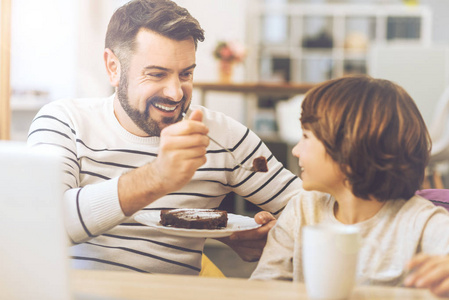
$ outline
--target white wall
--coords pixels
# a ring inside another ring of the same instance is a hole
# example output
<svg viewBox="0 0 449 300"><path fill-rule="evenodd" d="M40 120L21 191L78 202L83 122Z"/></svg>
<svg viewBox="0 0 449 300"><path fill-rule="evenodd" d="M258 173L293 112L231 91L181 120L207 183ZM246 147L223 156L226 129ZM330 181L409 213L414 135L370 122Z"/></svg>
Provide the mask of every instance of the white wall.
<svg viewBox="0 0 449 300"><path fill-rule="evenodd" d="M68 97L73 97L76 92L76 75L77 53L76 49L77 41L77 20L78 7L76 2L71 0L12 0L11 15L11 76L10 80L12 89L11 140L26 140L29 127L33 118L42 104L42 100L48 101ZM38 91L49 95L39 97L35 96Z"/></svg>
<svg viewBox="0 0 449 300"><path fill-rule="evenodd" d="M48 91L53 99L73 95L75 89L76 39L76 25L77 7L76 2L69 0L12 0L11 31L11 85L13 90L21 90L32 89Z"/></svg>
<svg viewBox="0 0 449 300"><path fill-rule="evenodd" d="M75 71L76 75L75 79L76 97L100 97L110 95L114 92L109 83L103 60L103 56L105 36L109 20L115 10L127 1L121 0L76 0L79 12L76 20L78 31L76 37L77 42L76 46L76 56L77 62Z"/></svg>

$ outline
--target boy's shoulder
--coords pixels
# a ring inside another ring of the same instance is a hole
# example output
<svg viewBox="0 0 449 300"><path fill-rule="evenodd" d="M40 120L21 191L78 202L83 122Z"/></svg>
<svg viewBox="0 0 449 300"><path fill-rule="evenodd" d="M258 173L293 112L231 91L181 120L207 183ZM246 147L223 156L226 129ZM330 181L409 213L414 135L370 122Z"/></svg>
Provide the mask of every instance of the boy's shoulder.
<svg viewBox="0 0 449 300"><path fill-rule="evenodd" d="M407 200L404 205L405 208L413 208L417 207L431 209L436 209L446 211L443 207L436 205L435 204L435 203L430 200L425 198L420 195L414 195L414 196Z"/></svg>
<svg viewBox="0 0 449 300"><path fill-rule="evenodd" d="M333 197L330 194L322 192L317 191L313 191L301 190L299 194L298 193L297 201L304 204L308 204L316 206L317 205L323 205L331 201L333 201Z"/></svg>
<svg viewBox="0 0 449 300"><path fill-rule="evenodd" d="M324 213L332 209L335 202L334 198L329 194L321 192L315 191L309 191L301 190L297 196L290 201L289 205L297 214L301 214L303 217L308 216L312 216L319 217Z"/></svg>
<svg viewBox="0 0 449 300"><path fill-rule="evenodd" d="M449 210L449 189L424 189L416 192L416 195L421 197L416 197L417 198L424 198L424 199L429 201L436 206L446 208L444 209Z"/></svg>
<svg viewBox="0 0 449 300"><path fill-rule="evenodd" d="M436 206L433 202L418 195L416 195L409 199L405 200L395 201L394 206L396 206L398 216L399 215L405 216L408 218L412 218L416 220L421 219L424 221L428 219L437 214L440 215L446 215L449 219L449 213L446 209L441 206Z"/></svg>

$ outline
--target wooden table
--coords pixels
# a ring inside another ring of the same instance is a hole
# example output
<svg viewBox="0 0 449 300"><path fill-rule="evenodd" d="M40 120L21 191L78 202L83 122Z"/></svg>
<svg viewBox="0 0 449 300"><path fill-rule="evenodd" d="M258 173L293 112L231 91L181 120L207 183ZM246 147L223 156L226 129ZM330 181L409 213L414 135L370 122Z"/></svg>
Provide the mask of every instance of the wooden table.
<svg viewBox="0 0 449 300"><path fill-rule="evenodd" d="M308 299L304 284L281 281L250 281L245 279L231 278L213 278L173 275L154 275L126 272L74 270L71 275L71 284L75 294L87 299L97 297L111 300L126 299L130 300L151 299L162 300L166 299L199 300L241 300L266 300L270 299L295 300ZM372 287L364 286L355 288L350 300L393 300L424 300L441 299L432 295L428 290L385 287Z"/></svg>

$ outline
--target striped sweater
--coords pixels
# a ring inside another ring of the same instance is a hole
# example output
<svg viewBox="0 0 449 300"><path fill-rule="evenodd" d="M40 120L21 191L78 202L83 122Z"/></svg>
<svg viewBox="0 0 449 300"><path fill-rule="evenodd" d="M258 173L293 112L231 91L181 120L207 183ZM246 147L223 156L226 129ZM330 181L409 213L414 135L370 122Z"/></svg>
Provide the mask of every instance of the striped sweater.
<svg viewBox="0 0 449 300"><path fill-rule="evenodd" d="M166 235L134 221L133 217L126 217L121 210L118 198L117 184L120 175L154 160L158 153L159 137L138 137L128 132L120 125L113 112L113 96L106 98L98 98L54 101L42 108L33 120L28 137L28 146L52 145L61 151L63 159L63 183L66 189L62 200L67 233L71 242L70 253L73 268L92 269L129 270L152 273L198 274L201 267L201 257L205 239L180 237ZM207 163L198 169L189 183L181 189L162 197L146 207L142 211L157 210L165 208L217 208L227 193L234 192L262 208L278 216L287 203L301 188L300 180L282 166L270 152L264 143L251 131L231 118L197 105L191 109L201 109L204 114L204 122L209 128L209 134L234 152L235 156L242 159L242 163L250 164L253 158L263 155L268 159L269 173L252 173L238 168L230 155L211 142L207 150Z"/></svg>

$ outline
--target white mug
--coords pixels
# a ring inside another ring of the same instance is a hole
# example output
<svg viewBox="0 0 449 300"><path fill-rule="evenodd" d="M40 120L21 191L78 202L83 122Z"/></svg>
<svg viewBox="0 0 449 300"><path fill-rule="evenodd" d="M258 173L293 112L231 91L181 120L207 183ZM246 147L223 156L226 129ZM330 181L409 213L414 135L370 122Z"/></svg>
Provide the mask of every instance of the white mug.
<svg viewBox="0 0 449 300"><path fill-rule="evenodd" d="M361 235L358 227L349 225L317 225L304 226L302 233L302 259L304 279L308 296L312 299L345 299L349 297L355 284L358 254L361 243Z"/></svg>

